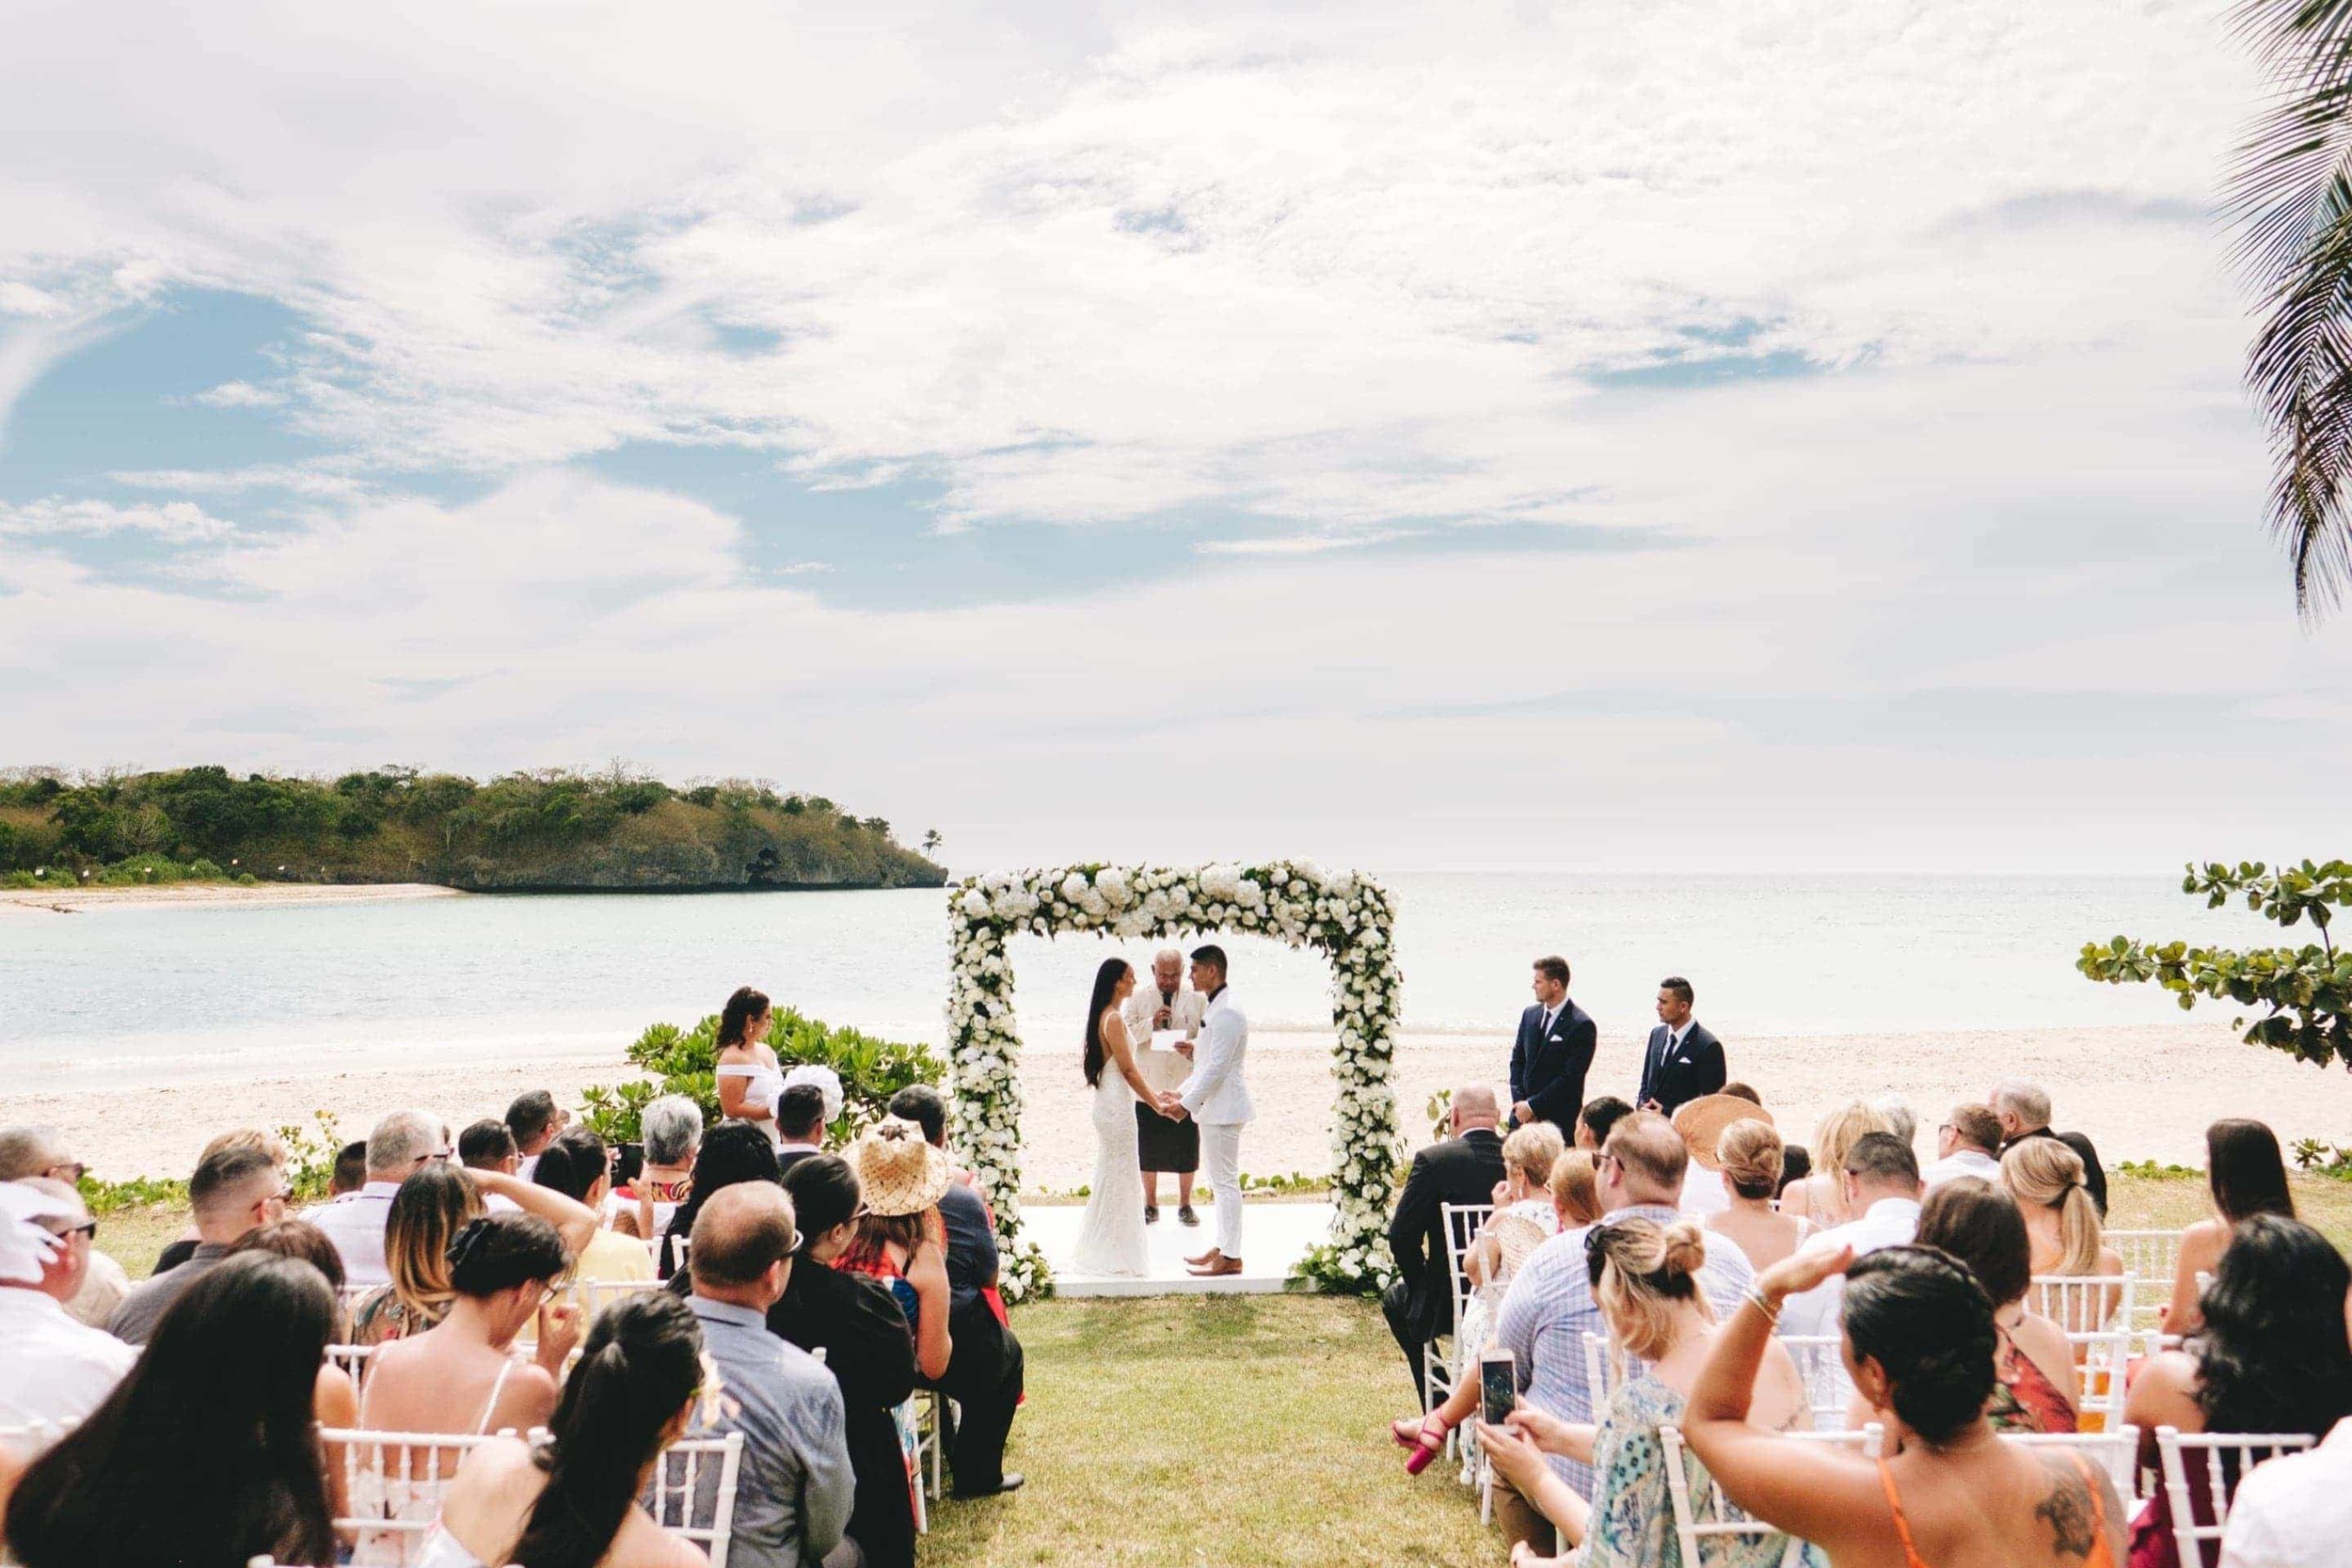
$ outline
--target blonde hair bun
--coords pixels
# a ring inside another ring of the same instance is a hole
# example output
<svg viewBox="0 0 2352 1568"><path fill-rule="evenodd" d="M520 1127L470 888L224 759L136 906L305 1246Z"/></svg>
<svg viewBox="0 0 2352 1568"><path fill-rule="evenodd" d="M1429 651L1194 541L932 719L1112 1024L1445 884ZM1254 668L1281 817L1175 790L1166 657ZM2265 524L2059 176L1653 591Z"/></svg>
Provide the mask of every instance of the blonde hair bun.
<svg viewBox="0 0 2352 1568"><path fill-rule="evenodd" d="M1673 1273L1694 1275L1703 1268L1707 1260L1707 1252L1702 1230L1694 1221L1679 1219L1662 1229L1661 1240L1661 1269Z"/></svg>

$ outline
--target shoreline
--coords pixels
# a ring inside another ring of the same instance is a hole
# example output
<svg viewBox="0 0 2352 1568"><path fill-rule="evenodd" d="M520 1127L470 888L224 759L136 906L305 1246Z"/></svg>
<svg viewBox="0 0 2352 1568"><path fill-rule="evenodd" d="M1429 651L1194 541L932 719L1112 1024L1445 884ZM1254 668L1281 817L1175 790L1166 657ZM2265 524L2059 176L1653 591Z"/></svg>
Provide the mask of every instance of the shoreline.
<svg viewBox="0 0 2352 1568"><path fill-rule="evenodd" d="M178 882L152 886L59 887L0 890L0 918L74 912L111 906L223 907L260 908L469 896L461 890L427 883L384 883L380 884Z"/></svg>
<svg viewBox="0 0 2352 1568"><path fill-rule="evenodd" d="M1893 1089L1917 1113L1922 1163L1933 1158L1934 1128L1953 1104L1980 1099L1996 1079L2016 1074L2042 1083L2053 1095L2059 1128L2088 1132L2107 1164L2141 1160L2202 1164L2204 1126L2221 1115L2265 1119L2288 1148L2302 1135L2341 1141L2352 1124L2352 1073L2325 1072L2240 1041L2225 1022L2168 1024L1895 1031L1762 1037L1729 1041L1730 1073L1757 1086L1785 1138L1810 1145L1816 1121L1835 1104ZM95 1058L39 1064L0 1094L0 1124L32 1122L58 1127L71 1149L103 1177L183 1176L209 1136L239 1125L307 1124L320 1107L337 1113L346 1141L395 1108L429 1107L456 1126L500 1113L516 1094L543 1086L575 1106L582 1085L635 1078L621 1053L624 1037L596 1043L570 1038L455 1042L388 1062L380 1052L273 1047L221 1057ZM1270 1031L1254 1039L1248 1070L1259 1117L1244 1136L1242 1168L1255 1178L1326 1174L1331 1166L1329 1033ZM1025 1191L1065 1193L1094 1179L1087 1095L1070 1053L1032 1044L1023 1062ZM1510 1044L1504 1036L1413 1035L1399 1035L1395 1076L1400 1125L1407 1150L1428 1142L1427 1101L1438 1090L1505 1076ZM1639 1037L1605 1032L1586 1093L1631 1096L1641 1056Z"/></svg>

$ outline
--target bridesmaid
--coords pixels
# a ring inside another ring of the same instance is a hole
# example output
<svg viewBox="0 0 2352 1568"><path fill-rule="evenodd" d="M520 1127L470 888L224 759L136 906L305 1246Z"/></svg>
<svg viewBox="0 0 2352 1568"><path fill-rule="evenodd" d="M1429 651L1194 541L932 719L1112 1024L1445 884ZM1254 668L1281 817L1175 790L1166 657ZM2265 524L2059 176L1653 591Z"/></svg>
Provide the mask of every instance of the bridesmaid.
<svg viewBox="0 0 2352 1568"><path fill-rule="evenodd" d="M723 1012L717 1035L716 1083L723 1116L757 1125L774 1147L782 1142L774 1118L774 1105L782 1091L783 1072L773 1052L764 1043L772 1021L769 997L747 985L731 994Z"/></svg>

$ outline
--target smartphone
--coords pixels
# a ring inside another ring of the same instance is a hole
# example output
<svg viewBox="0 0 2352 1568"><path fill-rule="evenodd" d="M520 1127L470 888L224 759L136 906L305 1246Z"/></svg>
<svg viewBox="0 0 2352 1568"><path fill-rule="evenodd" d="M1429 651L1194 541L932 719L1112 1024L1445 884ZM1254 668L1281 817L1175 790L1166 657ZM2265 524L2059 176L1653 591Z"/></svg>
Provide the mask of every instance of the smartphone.
<svg viewBox="0 0 2352 1568"><path fill-rule="evenodd" d="M1481 1354L1479 1362L1481 1391L1481 1419L1487 1424L1502 1426L1517 1405L1516 1356L1510 1350L1489 1349Z"/></svg>
<svg viewBox="0 0 2352 1568"><path fill-rule="evenodd" d="M627 1185L634 1181L644 1169L644 1145L636 1142L623 1142L618 1148L612 1178L614 1186Z"/></svg>

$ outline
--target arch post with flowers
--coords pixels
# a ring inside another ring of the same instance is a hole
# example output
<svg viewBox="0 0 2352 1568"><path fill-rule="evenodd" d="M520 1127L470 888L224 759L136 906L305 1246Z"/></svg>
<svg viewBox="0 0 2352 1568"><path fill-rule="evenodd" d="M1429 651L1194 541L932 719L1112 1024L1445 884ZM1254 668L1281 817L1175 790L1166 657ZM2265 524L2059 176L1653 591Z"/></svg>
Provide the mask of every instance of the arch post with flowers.
<svg viewBox="0 0 2352 1568"><path fill-rule="evenodd" d="M1369 1291L1384 1288L1393 1275L1385 1238L1400 1148L1393 1079L1394 1037L1402 982L1393 956L1393 911L1385 888L1351 872L1327 873L1309 862L1281 861L1251 865L1216 864L1195 868L1089 864L991 874L965 879L951 889L952 969L947 1018L960 1147L990 1196L1006 1255L1000 1283L1008 1300L1034 1294L1051 1284L1040 1251L1022 1238L1020 1043L1008 944L1013 936L1087 933L1134 940L1232 932L1262 936L1325 954L1332 967L1335 1099L1332 1181L1335 1212L1329 1240L1300 1262L1298 1275L1328 1290Z"/></svg>

